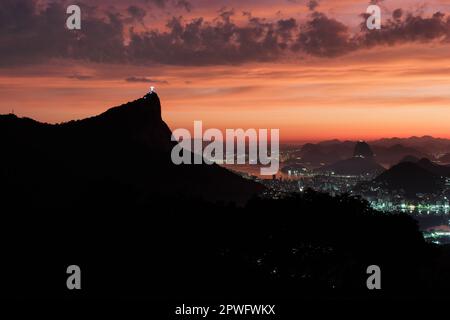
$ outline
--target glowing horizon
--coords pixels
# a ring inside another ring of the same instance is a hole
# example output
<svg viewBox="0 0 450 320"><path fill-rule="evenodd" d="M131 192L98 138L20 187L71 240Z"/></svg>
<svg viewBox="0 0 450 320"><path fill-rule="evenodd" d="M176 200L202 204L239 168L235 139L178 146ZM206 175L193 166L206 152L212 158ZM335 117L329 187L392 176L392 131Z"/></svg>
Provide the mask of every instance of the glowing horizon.
<svg viewBox="0 0 450 320"><path fill-rule="evenodd" d="M414 41L395 40L390 44L363 47L332 56L298 55L294 52L265 61L254 59L223 62L219 60L206 63L169 63L133 64L116 61L102 63L70 57L52 57L42 60L37 58L32 63L0 64L0 114L10 113L13 108L17 116L28 117L44 122L55 123L84 118L104 112L109 108L141 97L154 85L161 99L163 118L172 130L179 128L191 129L194 120L202 120L206 127L224 130L228 128L269 128L280 129L281 141L314 141L334 139L347 140L372 140L385 137L433 136L450 139L450 131L447 124L450 112L450 43L437 38ZM311 13L304 4L287 1L280 6L281 14L274 11L275 1L265 0L256 4L249 1L231 2L236 6L235 11L249 9L253 16L264 17L269 21L294 17L300 21ZM353 31L361 21L359 15L367 5L365 1L348 0L337 3L323 0L317 10L347 25ZM205 1L197 1L190 12L182 12L185 19L200 17L213 20L221 6ZM428 1L418 14L427 17L434 12L450 13L450 1ZM420 1L399 1L381 4L386 15L399 6L413 13L420 9ZM168 14L154 21L154 26L163 26ZM120 3L112 1L116 11L126 10ZM247 17L235 14L237 22Z"/></svg>

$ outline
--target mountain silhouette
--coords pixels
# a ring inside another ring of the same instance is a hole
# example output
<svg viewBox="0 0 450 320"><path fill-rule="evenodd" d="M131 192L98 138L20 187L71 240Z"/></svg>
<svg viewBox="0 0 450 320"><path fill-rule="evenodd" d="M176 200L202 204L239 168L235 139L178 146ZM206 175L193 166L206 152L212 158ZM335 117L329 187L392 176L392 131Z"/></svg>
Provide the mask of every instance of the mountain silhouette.
<svg viewBox="0 0 450 320"><path fill-rule="evenodd" d="M355 144L353 153L354 157L347 159L338 161L330 165L318 169L319 172L334 172L335 174L348 175L369 175L378 174L384 171L384 168L380 165L374 160L373 153L370 147L367 143L361 141Z"/></svg>
<svg viewBox="0 0 450 320"><path fill-rule="evenodd" d="M11 203L25 203L32 207L47 207L95 205L105 202L121 201L131 204L150 202L157 197L200 198L210 201L217 201L243 203L264 189L259 184L246 180L231 172L216 165L173 165L170 155L175 142L171 141L171 131L161 118L161 107L159 97L154 93L142 98L108 110L100 115L81 120L53 125L41 123L27 118L19 118L13 115L0 116L0 132L3 157L0 160L0 189Z"/></svg>
<svg viewBox="0 0 450 320"><path fill-rule="evenodd" d="M431 155L421 150L426 148L419 144L415 147L396 144L381 143L380 141L370 142L370 152L367 148L367 143L363 142L329 140L315 144L309 143L304 145L300 151L295 153L294 156L301 159L302 163L317 167L331 164L340 160L348 159L355 155L355 146L357 149L356 154L369 157L371 152L377 163L389 166L397 164L406 156L410 155L419 158L433 158Z"/></svg>
<svg viewBox="0 0 450 320"><path fill-rule="evenodd" d="M408 162L417 163L420 159L416 157L411 155L409 155L405 156L405 157L401 159L399 163L404 162Z"/></svg>
<svg viewBox="0 0 450 320"><path fill-rule="evenodd" d="M426 158L419 159L413 156L405 156L400 162L400 163L405 162L409 162L414 163L432 173L439 176L446 176L446 177L450 176L450 166L438 164Z"/></svg>
<svg viewBox="0 0 450 320"><path fill-rule="evenodd" d="M372 158L374 156L373 152L371 148L367 143L363 141L360 141L356 143L353 156L356 157L368 158Z"/></svg>
<svg viewBox="0 0 450 320"><path fill-rule="evenodd" d="M434 174L438 176L450 176L450 167L441 165L439 165L426 158L425 158L418 160L417 164L421 167Z"/></svg>
<svg viewBox="0 0 450 320"><path fill-rule="evenodd" d="M332 140L320 142L316 144L308 143L302 146L301 150L293 155L298 159L304 164L308 164L312 166L320 166L324 164L328 164L351 157L352 153L354 149L355 143L350 141L346 141L342 142L338 140Z"/></svg>
<svg viewBox="0 0 450 320"><path fill-rule="evenodd" d="M398 137L390 138L385 138L370 142L372 146L392 147L396 145L400 145L411 148L423 153L428 154L442 153L445 150L450 150L450 139L437 138L430 136L425 136L419 137L414 136L407 138L396 138Z"/></svg>
<svg viewBox="0 0 450 320"><path fill-rule="evenodd" d="M413 156L419 159L424 158L431 158L431 156L413 147L407 146L400 144L394 144L396 145L383 146L377 145L373 145L373 149L375 154L376 154L376 158L378 162L383 164L392 165L399 163L404 157L409 156Z"/></svg>
<svg viewBox="0 0 450 320"><path fill-rule="evenodd" d="M439 158L439 162L440 161L444 163L448 163L446 164L450 163L450 153L448 153L444 155Z"/></svg>
<svg viewBox="0 0 450 320"><path fill-rule="evenodd" d="M394 190L404 190L405 194L410 197L415 197L417 193L438 193L442 188L442 179L437 175L427 170L417 163L407 162L403 162L394 166L377 177L375 181L384 185L387 189Z"/></svg>
<svg viewBox="0 0 450 320"><path fill-rule="evenodd" d="M332 160L336 161L337 159L335 154L327 153L321 146L314 144L309 143L304 145L300 151L298 156L300 157L303 163L309 163L313 165L319 165L322 163L327 163L331 160Z"/></svg>

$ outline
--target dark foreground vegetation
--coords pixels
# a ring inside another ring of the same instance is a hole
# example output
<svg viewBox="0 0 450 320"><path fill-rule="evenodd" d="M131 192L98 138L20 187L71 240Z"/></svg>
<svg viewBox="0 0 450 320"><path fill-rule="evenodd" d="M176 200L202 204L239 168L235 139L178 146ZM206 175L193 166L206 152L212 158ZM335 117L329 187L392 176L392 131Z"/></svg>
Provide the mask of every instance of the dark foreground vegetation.
<svg viewBox="0 0 450 320"><path fill-rule="evenodd" d="M383 295L398 297L445 295L450 283L449 260L448 250L425 243L415 221L406 215L392 215L375 212L363 201L345 196L335 197L309 191L301 195L293 195L282 200L253 199L244 207L208 203L199 199L163 198L152 199L138 205L129 202L126 197L112 196L109 202L93 201L89 207L65 208L39 211L6 208L2 212L2 273L5 277L1 287L2 293L9 296L72 298L77 297L136 297L164 300L186 297L192 298L249 297L255 298L348 297L361 297L373 295L366 287L366 267L374 264L381 267ZM82 272L82 291L73 293L66 288L66 267L73 264L80 265ZM98 199L103 199L100 189Z"/></svg>

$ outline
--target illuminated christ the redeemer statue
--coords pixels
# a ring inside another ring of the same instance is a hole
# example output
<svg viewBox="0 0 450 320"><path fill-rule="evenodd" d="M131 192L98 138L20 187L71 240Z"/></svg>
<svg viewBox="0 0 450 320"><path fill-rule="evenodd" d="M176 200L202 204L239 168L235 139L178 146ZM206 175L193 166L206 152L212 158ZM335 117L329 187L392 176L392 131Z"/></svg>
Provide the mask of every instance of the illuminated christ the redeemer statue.
<svg viewBox="0 0 450 320"><path fill-rule="evenodd" d="M155 92L155 88L156 87L152 86L151 85L150 90L144 97L145 100L147 97L147 96L151 95Z"/></svg>

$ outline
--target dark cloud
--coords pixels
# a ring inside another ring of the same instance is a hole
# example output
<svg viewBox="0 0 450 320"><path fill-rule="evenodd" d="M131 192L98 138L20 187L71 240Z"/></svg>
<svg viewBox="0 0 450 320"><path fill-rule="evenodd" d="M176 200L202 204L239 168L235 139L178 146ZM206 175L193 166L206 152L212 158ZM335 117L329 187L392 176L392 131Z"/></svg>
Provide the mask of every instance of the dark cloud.
<svg viewBox="0 0 450 320"><path fill-rule="evenodd" d="M3 0L0 9L0 41L1 55L0 64L7 65L17 62L24 63L33 63L51 56L64 56L69 44L64 34L65 17L63 9L58 4L54 3L49 6L42 12L36 13L36 7L34 1L30 0ZM56 28L59 24L63 28Z"/></svg>
<svg viewBox="0 0 450 320"><path fill-rule="evenodd" d="M154 5L159 8L165 8L168 6L172 6L185 9L187 11L191 11L192 7L192 4L187 0L140 0L148 4L153 5Z"/></svg>
<svg viewBox="0 0 450 320"><path fill-rule="evenodd" d="M74 75L70 75L66 78L72 79L81 80L88 80L93 78L92 76L79 74L72 74Z"/></svg>
<svg viewBox="0 0 450 320"><path fill-rule="evenodd" d="M310 0L307 2L307 6L309 10L313 11L317 10L316 9L319 5L319 1L317 0Z"/></svg>
<svg viewBox="0 0 450 320"><path fill-rule="evenodd" d="M181 17L173 18L167 23L168 31L162 32L153 31L149 32L132 34L131 41L129 45L129 57L136 63L144 63L149 60L167 64L182 64L180 65L239 63L247 61L257 61L274 59L282 53L283 49L288 47L288 27L295 25L295 20L288 22L272 23L256 17L248 16L248 23L240 27L232 21L233 11L221 10L218 17L212 23L201 18L194 19L185 23Z"/></svg>
<svg viewBox="0 0 450 320"><path fill-rule="evenodd" d="M144 2L149 3L155 5L160 8L164 8L166 6L167 0L143 0Z"/></svg>
<svg viewBox="0 0 450 320"><path fill-rule="evenodd" d="M306 1L306 5L309 10L311 11L315 11L318 6L320 5L319 0L287 0L288 2L295 3L304 3L304 1Z"/></svg>
<svg viewBox="0 0 450 320"><path fill-rule="evenodd" d="M324 13L315 12L311 14L311 19L303 26L296 45L295 48L298 50L302 50L307 53L315 56L332 57L338 56L347 53L355 48L355 45L352 41L348 27L336 20L328 18Z"/></svg>
<svg viewBox="0 0 450 320"><path fill-rule="evenodd" d="M279 45L281 49L286 49L293 37L296 33L298 26L297 22L294 18L290 18L290 19L283 20L283 19L278 21L277 24L277 31L278 35L282 41L279 41Z"/></svg>
<svg viewBox="0 0 450 320"><path fill-rule="evenodd" d="M145 2L164 7L169 4L176 5L182 2L171 0L142 0L141 5L131 5L123 12L119 12L113 8L103 9L82 4L82 30L72 31L66 29L66 8L61 2L53 1L46 7L38 8L35 0L3 0L0 9L0 65L6 66L18 64L34 64L56 58L67 58L100 63L125 63L139 65L162 64L187 65L237 64L246 62L279 60L288 55L309 55L328 58L335 57L363 48L409 42L450 42L450 17L440 12L428 17L421 14L404 12L400 9L393 11L391 18L385 20L381 30L368 30L365 24L366 14L362 14L361 30L355 34L344 24L320 12L312 11L304 22L291 18L272 21L253 16L250 12L243 13L246 20L238 24L234 22L235 11L224 8L219 11L216 18L208 21L201 17L187 21L181 17L173 17L168 21L164 30L154 30L136 31L135 24L142 23L147 14L148 7L141 7ZM124 35L129 35L126 40Z"/></svg>
<svg viewBox="0 0 450 320"><path fill-rule="evenodd" d="M146 15L146 11L143 8L136 6L133 5L128 7L127 12L129 13L131 20L130 18L130 22L136 22L143 23L143 20Z"/></svg>
<svg viewBox="0 0 450 320"><path fill-rule="evenodd" d="M397 9L393 11L392 17L396 20L401 19L401 18L403 15L403 10L401 9Z"/></svg>
<svg viewBox="0 0 450 320"><path fill-rule="evenodd" d="M189 1L185 0L178 0L175 2L176 6L176 7L183 8L187 11L190 12L192 9L192 5Z"/></svg>
<svg viewBox="0 0 450 320"><path fill-rule="evenodd" d="M145 83L162 84L168 84L168 82L164 80L157 80L146 77L141 77L131 76L133 77L126 78L125 81L128 82L134 82L132 83L141 82Z"/></svg>
<svg viewBox="0 0 450 320"><path fill-rule="evenodd" d="M450 17L438 11L430 17L416 16L410 13L406 14L399 9L393 12L393 19L389 19L385 22L380 30L375 30L369 31L362 25L362 33L358 36L359 46L372 47L378 45L392 45L409 42L425 42L436 41L449 42L450 38Z"/></svg>
<svg viewBox="0 0 450 320"><path fill-rule="evenodd" d="M86 10L82 14L82 30L71 31L66 28L66 6L54 1L39 11L34 0L3 0L0 9L0 45L2 49L0 55L0 64L2 65L38 63L53 58L70 58L86 60L97 62L119 62L124 60L124 40L123 35L124 25L120 15L106 12L102 18L90 14L92 8L86 6Z"/></svg>

